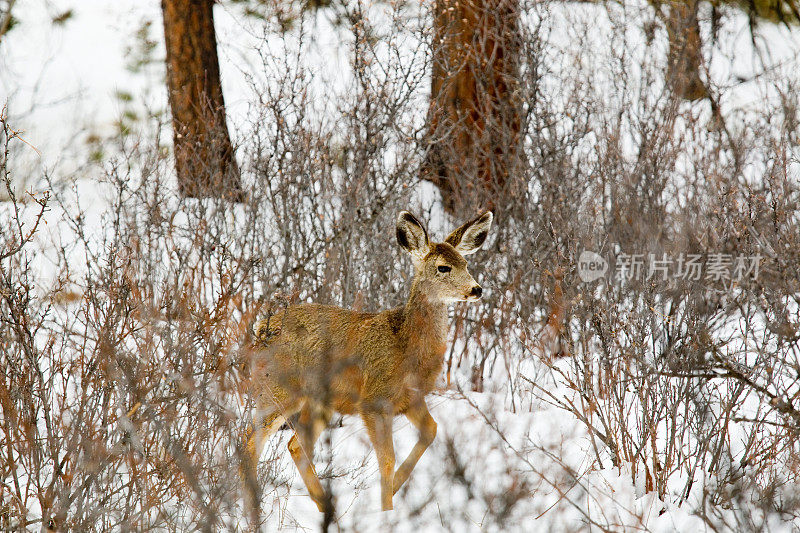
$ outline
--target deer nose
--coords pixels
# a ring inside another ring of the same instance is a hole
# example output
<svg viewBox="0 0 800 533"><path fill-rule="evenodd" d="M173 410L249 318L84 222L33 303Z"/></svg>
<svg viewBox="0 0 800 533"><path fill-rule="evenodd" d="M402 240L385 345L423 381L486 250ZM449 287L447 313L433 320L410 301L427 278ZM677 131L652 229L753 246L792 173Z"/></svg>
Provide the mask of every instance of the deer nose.
<svg viewBox="0 0 800 533"><path fill-rule="evenodd" d="M470 296L476 296L474 297L480 298L482 294L482 288L479 286L474 286L471 290Z"/></svg>

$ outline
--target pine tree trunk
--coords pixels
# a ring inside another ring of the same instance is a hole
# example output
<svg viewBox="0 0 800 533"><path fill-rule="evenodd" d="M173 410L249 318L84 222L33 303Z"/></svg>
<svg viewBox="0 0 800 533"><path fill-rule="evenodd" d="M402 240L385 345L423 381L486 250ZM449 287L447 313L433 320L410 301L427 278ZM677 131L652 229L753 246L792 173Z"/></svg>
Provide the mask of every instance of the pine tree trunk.
<svg viewBox="0 0 800 533"><path fill-rule="evenodd" d="M221 86L212 8L214 0L162 0L162 7L166 45L167 81L169 101L172 113L174 149L179 188L182 195L189 197L220 197L236 201L243 199L240 176L226 122L224 102Z"/></svg>
<svg viewBox="0 0 800 533"><path fill-rule="evenodd" d="M667 82L674 95L682 99L692 101L701 99L708 96L707 89L700 76L700 71L703 64L701 40L698 18L698 5L696 0L673 1L669 6L669 11L666 22L669 44L667 74Z"/></svg>
<svg viewBox="0 0 800 533"><path fill-rule="evenodd" d="M430 139L428 154L422 169L422 177L436 184L441 191L445 208L452 213L465 209L490 208L513 192L518 180L509 179L518 175L520 134L522 109L519 97L519 8L517 0L436 0L435 8L431 98L428 118Z"/></svg>

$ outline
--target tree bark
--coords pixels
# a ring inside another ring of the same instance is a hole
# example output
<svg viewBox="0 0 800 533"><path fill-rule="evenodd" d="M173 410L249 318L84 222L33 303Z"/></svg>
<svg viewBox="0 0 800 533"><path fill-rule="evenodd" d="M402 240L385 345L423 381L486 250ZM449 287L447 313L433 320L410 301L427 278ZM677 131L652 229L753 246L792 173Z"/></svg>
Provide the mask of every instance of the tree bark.
<svg viewBox="0 0 800 533"><path fill-rule="evenodd" d="M168 96L172 113L175 162L180 193L188 197L219 197L240 202L243 198L240 176L226 122L224 102L221 86L213 16L213 0L161 0L165 34Z"/></svg>
<svg viewBox="0 0 800 533"><path fill-rule="evenodd" d="M421 176L437 185L441 193L445 207L451 214L463 209L491 208L514 191L519 181L510 178L518 176L520 135L522 110L519 94L519 8L517 0L436 0L434 11L434 31L431 97L428 117L430 141Z"/></svg>
<svg viewBox="0 0 800 533"><path fill-rule="evenodd" d="M698 2L694 0L671 1L666 19L666 24L669 43L667 77L667 82L674 95L685 100L693 101L708 97L708 91L700 76L700 71L703 64L702 47L698 18Z"/></svg>

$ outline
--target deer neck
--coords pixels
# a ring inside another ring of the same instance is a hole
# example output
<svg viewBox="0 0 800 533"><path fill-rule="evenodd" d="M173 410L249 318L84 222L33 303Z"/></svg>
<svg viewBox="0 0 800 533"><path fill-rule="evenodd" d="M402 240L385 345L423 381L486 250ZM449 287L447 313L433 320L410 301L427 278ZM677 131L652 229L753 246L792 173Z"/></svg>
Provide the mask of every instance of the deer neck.
<svg viewBox="0 0 800 533"><path fill-rule="evenodd" d="M423 360L442 360L446 348L447 326L447 304L440 301L431 300L426 291L425 283L415 279L412 286L410 295L404 309L403 334L406 341L406 358L413 364L423 363Z"/></svg>

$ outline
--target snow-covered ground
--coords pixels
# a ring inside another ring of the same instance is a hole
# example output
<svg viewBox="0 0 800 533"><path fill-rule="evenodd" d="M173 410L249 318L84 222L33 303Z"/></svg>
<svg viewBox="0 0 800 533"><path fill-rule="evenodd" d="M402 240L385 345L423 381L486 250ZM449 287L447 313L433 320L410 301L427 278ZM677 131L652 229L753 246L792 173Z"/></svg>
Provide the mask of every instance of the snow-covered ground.
<svg viewBox="0 0 800 533"><path fill-rule="evenodd" d="M439 424L437 439L422 458L406 486L396 497L393 512L380 512L379 474L364 429L357 417L346 418L342 427L330 430L330 442L318 447L318 472L326 465L331 466L332 486L342 527L355 531L486 531L583 531L595 524L620 530L679 531L704 530L703 520L631 485L625 471L595 464L585 430L577 420L566 417L562 410L538 403L530 411L513 413L505 410L493 394L447 392L428 397L432 415ZM314 530L322 518L305 491L285 448L289 436L277 434L262 460L279 462L278 471L294 477L290 495L265 492L265 501L273 500L275 507L264 506L269 513L268 528L287 527ZM399 460L411 449L416 437L413 429L403 418L396 419L394 429L395 448ZM501 524L491 519L499 514L506 518ZM507 514L497 512L508 504Z"/></svg>
<svg viewBox="0 0 800 533"><path fill-rule="evenodd" d="M662 500L652 491L648 492L642 475L634 485L627 465L614 467L606 453L600 462L584 423L545 401L533 400L525 410L509 411L501 394L448 390L427 397L432 415L439 425L437 439L426 452L403 490L395 498L393 512L380 512L379 472L363 426L357 417L344 418L342 426L332 428L317 447L317 467L335 495L339 523L345 530L364 531L392 530L397 531L582 531L596 529L618 531L704 531L717 529L692 511L701 508L702 482L681 506L675 493ZM282 431L272 439L262 459L262 468L279 474L283 489L266 490L264 498L268 527L315 529L322 519L308 495L285 449L290 434ZM768 531L794 531L799 524L783 520L779 515L760 516L755 501L752 509L730 509L721 513L720 522L737 525L737 513L742 512ZM397 417L393 429L397 461L402 460L414 444L417 434L404 418ZM554 382L549 385L556 396L570 396L563 386ZM677 489L684 480L673 480ZM285 492L286 482L293 488Z"/></svg>

